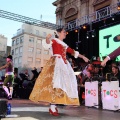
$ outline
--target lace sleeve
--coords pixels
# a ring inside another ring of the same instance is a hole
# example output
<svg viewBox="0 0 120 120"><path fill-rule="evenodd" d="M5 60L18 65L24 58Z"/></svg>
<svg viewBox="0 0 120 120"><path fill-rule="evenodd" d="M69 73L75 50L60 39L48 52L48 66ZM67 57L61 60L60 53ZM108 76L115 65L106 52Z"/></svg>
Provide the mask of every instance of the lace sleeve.
<svg viewBox="0 0 120 120"><path fill-rule="evenodd" d="M74 50L75 49L71 49L69 46L67 49L67 52L74 56L76 58L78 58L79 52Z"/></svg>
<svg viewBox="0 0 120 120"><path fill-rule="evenodd" d="M51 40L49 45L48 43L47 45L46 40L47 39L43 39L42 41L42 45L44 48L45 49L49 49L52 45L53 42Z"/></svg>

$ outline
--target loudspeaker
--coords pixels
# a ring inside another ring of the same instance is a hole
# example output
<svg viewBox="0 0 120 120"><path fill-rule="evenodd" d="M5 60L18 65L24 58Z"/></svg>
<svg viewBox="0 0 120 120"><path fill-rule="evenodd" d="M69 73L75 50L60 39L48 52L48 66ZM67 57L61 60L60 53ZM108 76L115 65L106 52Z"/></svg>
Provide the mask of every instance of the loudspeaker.
<svg viewBox="0 0 120 120"><path fill-rule="evenodd" d="M7 101L5 100L0 100L0 118L5 117L7 113Z"/></svg>

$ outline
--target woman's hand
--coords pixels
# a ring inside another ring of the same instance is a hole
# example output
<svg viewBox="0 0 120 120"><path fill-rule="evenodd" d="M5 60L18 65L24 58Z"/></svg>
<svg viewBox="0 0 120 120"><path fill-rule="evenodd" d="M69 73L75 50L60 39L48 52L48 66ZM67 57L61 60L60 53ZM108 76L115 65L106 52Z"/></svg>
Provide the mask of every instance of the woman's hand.
<svg viewBox="0 0 120 120"><path fill-rule="evenodd" d="M102 61L104 62L101 62L101 66L105 67L106 66L106 62Z"/></svg>
<svg viewBox="0 0 120 120"><path fill-rule="evenodd" d="M82 58L85 62L89 62L90 61L87 57L83 56Z"/></svg>
<svg viewBox="0 0 120 120"><path fill-rule="evenodd" d="M53 36L50 34L49 33L46 37L46 43L49 44L50 42L50 38Z"/></svg>
<svg viewBox="0 0 120 120"><path fill-rule="evenodd" d="M106 62L110 59L107 57L101 62L101 66L105 67L106 66Z"/></svg>
<svg viewBox="0 0 120 120"><path fill-rule="evenodd" d="M79 57L82 58L85 62L89 62L90 60L86 57L83 55L79 54L78 58Z"/></svg>
<svg viewBox="0 0 120 120"><path fill-rule="evenodd" d="M46 36L46 39L50 39L52 36L53 35L49 34Z"/></svg>

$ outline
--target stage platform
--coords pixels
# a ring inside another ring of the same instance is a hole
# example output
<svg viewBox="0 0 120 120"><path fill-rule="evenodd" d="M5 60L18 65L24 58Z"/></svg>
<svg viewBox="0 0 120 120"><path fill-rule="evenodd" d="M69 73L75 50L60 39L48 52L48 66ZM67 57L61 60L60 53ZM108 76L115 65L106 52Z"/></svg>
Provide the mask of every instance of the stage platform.
<svg viewBox="0 0 120 120"><path fill-rule="evenodd" d="M59 109L60 116L54 117L56 116L53 116L48 113L49 105L45 103L37 104L34 103L29 100L15 99L12 100L7 102L11 103L12 107L12 111L11 115L7 116L5 117L7 118L2 118L2 120L49 120L47 119L52 120L119 120L120 118L120 112L116 112L110 111L99 109L94 108L90 108L83 106L62 106L64 105L58 106L58 111Z"/></svg>

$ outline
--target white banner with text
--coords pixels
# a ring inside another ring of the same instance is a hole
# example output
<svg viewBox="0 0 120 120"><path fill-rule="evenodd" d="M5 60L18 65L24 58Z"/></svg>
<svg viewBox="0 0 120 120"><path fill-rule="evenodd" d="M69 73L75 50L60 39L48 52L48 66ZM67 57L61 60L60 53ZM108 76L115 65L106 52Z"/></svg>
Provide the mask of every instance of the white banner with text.
<svg viewBox="0 0 120 120"><path fill-rule="evenodd" d="M120 105L119 100L119 81L110 81L112 82L106 81L108 82L102 82L102 97L103 109L112 110L118 110L119 108L119 103Z"/></svg>
<svg viewBox="0 0 120 120"><path fill-rule="evenodd" d="M98 81L93 81L95 82L85 82L85 106L91 107L95 107L98 108L98 103L99 105L98 100Z"/></svg>

